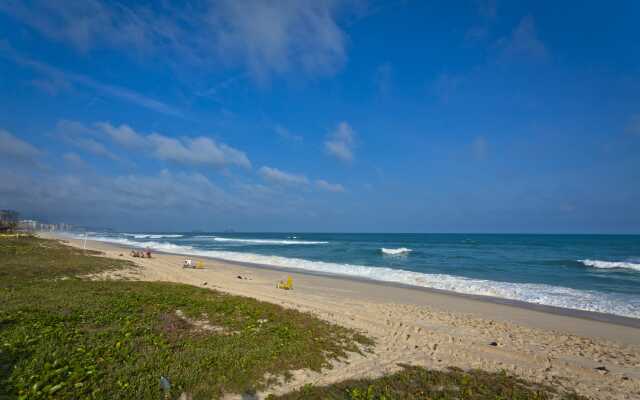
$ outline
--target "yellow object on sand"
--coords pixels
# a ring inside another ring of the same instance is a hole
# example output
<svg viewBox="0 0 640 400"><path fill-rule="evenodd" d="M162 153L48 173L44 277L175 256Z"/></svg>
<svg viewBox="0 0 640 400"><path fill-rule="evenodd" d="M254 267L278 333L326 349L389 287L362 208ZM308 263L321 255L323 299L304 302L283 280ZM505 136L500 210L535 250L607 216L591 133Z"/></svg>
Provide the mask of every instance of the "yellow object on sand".
<svg viewBox="0 0 640 400"><path fill-rule="evenodd" d="M277 285L278 288L286 290L292 290L293 288L293 281L291 276L288 276L287 281L280 281Z"/></svg>
<svg viewBox="0 0 640 400"><path fill-rule="evenodd" d="M200 269L204 269L204 265L202 261L197 261L195 267L195 268Z"/></svg>

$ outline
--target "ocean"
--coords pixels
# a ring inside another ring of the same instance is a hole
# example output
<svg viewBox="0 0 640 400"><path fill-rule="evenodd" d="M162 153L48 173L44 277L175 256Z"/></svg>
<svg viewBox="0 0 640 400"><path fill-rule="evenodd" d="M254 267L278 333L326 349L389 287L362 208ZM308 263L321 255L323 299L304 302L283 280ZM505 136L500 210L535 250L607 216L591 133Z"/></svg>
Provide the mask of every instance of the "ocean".
<svg viewBox="0 0 640 400"><path fill-rule="evenodd" d="M545 235L523 234L341 234L319 233L107 233L92 232L87 238L125 245L181 254L207 256L225 260L266 265L287 269L292 268L323 274L333 274L451 291L466 294L489 296L538 304L640 318L640 235Z"/></svg>

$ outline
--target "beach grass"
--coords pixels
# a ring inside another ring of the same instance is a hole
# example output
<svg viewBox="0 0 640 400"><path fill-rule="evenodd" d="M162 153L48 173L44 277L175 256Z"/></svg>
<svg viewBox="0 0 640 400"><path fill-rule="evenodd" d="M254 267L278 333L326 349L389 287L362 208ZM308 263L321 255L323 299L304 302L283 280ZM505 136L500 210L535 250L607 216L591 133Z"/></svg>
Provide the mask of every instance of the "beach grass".
<svg viewBox="0 0 640 400"><path fill-rule="evenodd" d="M270 400L305 400L322 399L345 400L389 400L396 399L467 400L586 400L586 398L572 393L559 392L550 387L530 383L505 373L492 373L479 370L465 371L453 368L444 371L428 370L422 367L403 365L402 370L394 374L375 379L350 380L335 384L321 387L308 385L296 391L280 396L269 396Z"/></svg>
<svg viewBox="0 0 640 400"><path fill-rule="evenodd" d="M29 237L0 237L0 398L19 399L72 399L85 398L108 399L143 399L176 398L186 393L193 399L222 397L225 393L251 393L265 388L279 378L286 377L294 370L306 368L316 371L329 366L331 360L347 357L347 353L366 350L373 343L360 333L322 321L310 315L276 305L182 284L112 280L90 280L86 275L133 268L129 261L100 257L97 253L75 249L55 241Z"/></svg>

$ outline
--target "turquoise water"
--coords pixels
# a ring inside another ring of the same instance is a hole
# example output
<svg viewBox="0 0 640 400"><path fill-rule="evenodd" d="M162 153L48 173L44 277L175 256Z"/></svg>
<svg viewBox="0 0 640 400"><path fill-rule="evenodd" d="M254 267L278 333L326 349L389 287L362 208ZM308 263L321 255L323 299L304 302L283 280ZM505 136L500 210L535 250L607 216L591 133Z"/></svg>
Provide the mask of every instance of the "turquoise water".
<svg viewBox="0 0 640 400"><path fill-rule="evenodd" d="M286 268L298 268L318 273L337 274L446 290L469 294L486 295L541 304L621 315L640 318L640 235L528 235L466 234L362 234L256 233L237 234L221 233L165 233L143 234L121 233L95 233L91 236L96 239L178 253L210 256L233 261L248 262Z"/></svg>

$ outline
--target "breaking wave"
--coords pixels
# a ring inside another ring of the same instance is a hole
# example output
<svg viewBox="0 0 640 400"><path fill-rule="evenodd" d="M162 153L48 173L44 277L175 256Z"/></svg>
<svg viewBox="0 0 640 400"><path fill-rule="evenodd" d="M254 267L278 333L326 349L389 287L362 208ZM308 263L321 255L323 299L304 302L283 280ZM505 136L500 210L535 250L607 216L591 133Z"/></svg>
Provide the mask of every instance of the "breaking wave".
<svg viewBox="0 0 640 400"><path fill-rule="evenodd" d="M246 244L274 245L312 245L327 244L330 242L324 241L315 241L293 240L267 239L251 239L233 238L229 238L213 236L195 236L198 238L209 238L217 242L241 243Z"/></svg>
<svg viewBox="0 0 640 400"><path fill-rule="evenodd" d="M151 239L172 238L180 238L184 236L180 234L133 234L125 233L124 235L138 239Z"/></svg>
<svg viewBox="0 0 640 400"><path fill-rule="evenodd" d="M633 270L640 271L640 263L638 262L625 261L621 262L605 261L597 260L586 259L582 260L577 260L584 265L590 267L604 269L629 269Z"/></svg>
<svg viewBox="0 0 640 400"><path fill-rule="evenodd" d="M521 301L536 304L640 318L640 297L631 298L618 294L609 294L597 291L576 289L542 284L509 282L475 279L443 274L430 274L390 268L348 264L342 264L293 258L227 251L197 249L190 246L184 246L155 241L139 242L121 238L95 237L91 239L138 247L148 247L155 250L187 255L202 256L237 262L273 266L283 268L304 270L316 273L340 275L363 278L379 281L398 283L474 295L489 296Z"/></svg>
<svg viewBox="0 0 640 400"><path fill-rule="evenodd" d="M183 254L188 254L185 252L194 250L192 246L178 245L166 242L146 241L144 242L134 241L124 238L96 236L98 237L90 237L90 240L93 240L111 243L132 247L147 248L159 251Z"/></svg>
<svg viewBox="0 0 640 400"><path fill-rule="evenodd" d="M400 255L409 253L413 250L411 249L403 247L399 248L382 248L380 249L383 254L392 255Z"/></svg>

